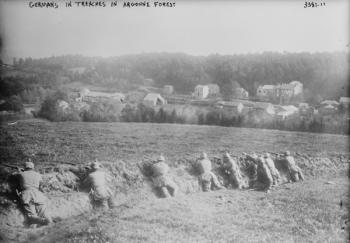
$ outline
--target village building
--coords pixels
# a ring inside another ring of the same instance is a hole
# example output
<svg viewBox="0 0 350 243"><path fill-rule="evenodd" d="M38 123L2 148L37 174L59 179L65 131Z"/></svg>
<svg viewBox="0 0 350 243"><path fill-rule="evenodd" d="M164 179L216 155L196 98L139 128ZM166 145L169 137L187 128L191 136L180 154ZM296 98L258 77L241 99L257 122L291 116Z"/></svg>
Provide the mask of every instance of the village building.
<svg viewBox="0 0 350 243"><path fill-rule="evenodd" d="M163 93L167 95L173 94L174 92L174 87L171 85L165 85L163 88Z"/></svg>
<svg viewBox="0 0 350 243"><path fill-rule="evenodd" d="M340 97L339 102L339 104L343 106L344 108L349 109L350 105L350 97Z"/></svg>
<svg viewBox="0 0 350 243"><path fill-rule="evenodd" d="M318 113L322 115L331 115L335 114L338 110L339 109L335 106L334 105L326 104L327 105L323 105L318 108Z"/></svg>
<svg viewBox="0 0 350 243"><path fill-rule="evenodd" d="M209 92L208 96L213 97L217 97L220 93L220 87L216 84L209 84L207 85L208 87Z"/></svg>
<svg viewBox="0 0 350 243"><path fill-rule="evenodd" d="M334 100L325 100L321 102L320 105L321 106L332 106L337 107L339 106L339 102L338 102Z"/></svg>
<svg viewBox="0 0 350 243"><path fill-rule="evenodd" d="M290 99L298 97L302 95L303 93L303 85L301 82L297 81L293 81L287 84L269 85L267 85L259 86L257 90L257 96L260 100L271 101L278 101L281 103L287 103L291 100Z"/></svg>
<svg viewBox="0 0 350 243"><path fill-rule="evenodd" d="M273 85L262 85L264 86L259 86L257 90L257 97L261 99L262 100L269 99L275 95L275 86Z"/></svg>
<svg viewBox="0 0 350 243"><path fill-rule="evenodd" d="M244 106L241 102L229 101L220 101L216 103L215 107L221 109L222 109L229 112L229 113L240 114L241 114L244 108Z"/></svg>
<svg viewBox="0 0 350 243"><path fill-rule="evenodd" d="M299 103L298 107L299 109L299 114L303 116L311 116L313 115L315 110L314 111L314 107L312 107L307 103Z"/></svg>
<svg viewBox="0 0 350 243"><path fill-rule="evenodd" d="M318 106L318 113L322 115L330 115L334 114L338 111L339 103L337 101L333 100L323 100Z"/></svg>
<svg viewBox="0 0 350 243"><path fill-rule="evenodd" d="M281 119L285 119L292 116L293 115L298 114L299 109L296 107L292 105L287 105L289 106L277 106L275 107L276 117Z"/></svg>
<svg viewBox="0 0 350 243"><path fill-rule="evenodd" d="M261 102L257 102L253 103L253 105L252 110L265 112L266 113L270 115L274 115L275 114L275 110L273 105L271 103Z"/></svg>
<svg viewBox="0 0 350 243"><path fill-rule="evenodd" d="M208 97L209 95L209 87L206 85L197 85L194 90L193 96L198 99L204 99Z"/></svg>
<svg viewBox="0 0 350 243"><path fill-rule="evenodd" d="M116 92L114 93L101 92L95 91L90 91L89 89L83 88L78 94L78 98L76 98L76 101L87 102L105 101L110 100L117 101L123 103L125 99L125 95L121 93Z"/></svg>
<svg viewBox="0 0 350 243"><path fill-rule="evenodd" d="M166 100L158 93L150 93L146 95L143 101L143 104L150 106L155 106L167 104Z"/></svg>

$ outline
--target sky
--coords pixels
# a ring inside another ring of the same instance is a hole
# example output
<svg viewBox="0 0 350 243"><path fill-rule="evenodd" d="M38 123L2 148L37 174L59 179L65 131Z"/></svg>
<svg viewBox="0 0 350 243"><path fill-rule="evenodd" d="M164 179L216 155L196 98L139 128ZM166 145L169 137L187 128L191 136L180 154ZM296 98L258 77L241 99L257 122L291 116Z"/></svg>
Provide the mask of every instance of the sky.
<svg viewBox="0 0 350 243"><path fill-rule="evenodd" d="M1 54L3 60L10 60L14 57L31 57L36 58L72 54L79 54L89 56L117 56L121 55L154 52L180 52L194 55L260 53L265 51L282 52L300 52L349 51L349 1L345 0L313 0L326 5L315 8L304 8L305 1L301 0L263 1L217 1L211 0L199 1L169 0L170 3L175 3L175 7L152 7L122 8L123 0L118 0L118 7L109 7L110 2L105 0L107 7L79 7L65 8L65 1L58 1L59 8L29 8L29 1L17 0L0 0L0 31L3 43Z"/></svg>

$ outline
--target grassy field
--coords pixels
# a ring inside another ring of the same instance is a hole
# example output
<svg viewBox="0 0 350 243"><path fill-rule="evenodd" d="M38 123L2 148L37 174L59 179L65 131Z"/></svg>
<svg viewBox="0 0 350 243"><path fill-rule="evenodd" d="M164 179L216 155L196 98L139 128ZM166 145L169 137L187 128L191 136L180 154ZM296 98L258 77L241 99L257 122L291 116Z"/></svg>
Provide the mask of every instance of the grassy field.
<svg viewBox="0 0 350 243"><path fill-rule="evenodd" d="M11 126L2 125L0 132L0 163L18 164L30 156L40 168L55 163L71 162L77 164L84 164L97 158L102 161L108 161L112 164L122 161L129 171L140 174L137 165L145 156L152 157L162 153L168 158L168 163L179 178L195 179L186 168L202 151L206 151L210 157L221 156L224 151L229 151L237 156L244 152L278 152L288 150L296 154L297 162L307 174L306 182L281 185L270 193L255 191L222 190L208 193L203 193L193 189L190 193L182 192L177 198L165 199L158 199L152 192L146 177L136 185L123 183L128 187L117 199L119 206L107 212L91 212L75 217L65 219L52 226L36 229L10 228L12 233L4 238L10 241L51 242L346 242L347 230L342 228L348 215L348 185L347 168L349 160L349 151L348 136L253 129L206 126L123 123L80 123L76 122L52 123L40 120L25 120Z"/></svg>
<svg viewBox="0 0 350 243"><path fill-rule="evenodd" d="M155 124L133 123L89 123L71 122L53 123L37 120L19 121L15 126L1 126L0 147L0 161L16 163L27 157L31 157L36 161L57 161L70 162L79 164L88 162L97 158L103 161L113 161L117 159L122 159L132 162L141 160L145 156L154 156L162 153L175 163L182 160L195 158L200 152L205 151L211 156L221 156L225 150L237 155L243 152L261 152L265 151L278 152L288 150L315 157L337 157L341 155L348 156L349 137L341 135L319 134L259 129L231 128L211 126Z"/></svg>

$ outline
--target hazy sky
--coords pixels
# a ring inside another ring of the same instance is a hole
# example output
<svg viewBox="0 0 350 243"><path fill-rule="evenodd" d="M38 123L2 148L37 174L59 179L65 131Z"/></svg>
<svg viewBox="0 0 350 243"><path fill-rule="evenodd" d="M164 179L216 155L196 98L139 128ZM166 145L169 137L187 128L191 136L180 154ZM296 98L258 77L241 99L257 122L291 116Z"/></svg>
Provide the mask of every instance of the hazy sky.
<svg viewBox="0 0 350 243"><path fill-rule="evenodd" d="M176 1L175 8L122 8L123 1L119 0L117 8L85 8L79 7L65 8L62 0L58 9L28 8L28 1L18 1L0 0L1 35L3 39L2 57L8 59L14 57L44 57L53 55L72 54L81 54L91 56L111 56L147 52L182 52L195 55L248 53L268 51L290 52L311 51L348 51L349 35L349 1L345 0L313 0L320 3L324 1L327 5L315 8L304 8L304 0L285 1Z"/></svg>

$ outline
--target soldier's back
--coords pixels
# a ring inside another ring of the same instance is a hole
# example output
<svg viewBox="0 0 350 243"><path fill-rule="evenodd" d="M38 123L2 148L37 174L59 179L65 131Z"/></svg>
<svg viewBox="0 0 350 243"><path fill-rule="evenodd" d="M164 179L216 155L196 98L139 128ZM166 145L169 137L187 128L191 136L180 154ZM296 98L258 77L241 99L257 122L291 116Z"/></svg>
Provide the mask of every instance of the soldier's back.
<svg viewBox="0 0 350 243"><path fill-rule="evenodd" d="M39 189L40 182L42 178L41 179L41 175L37 172L32 170L28 170L20 173L20 184L22 189L25 190L31 188Z"/></svg>
<svg viewBox="0 0 350 243"><path fill-rule="evenodd" d="M101 170L97 170L89 174L88 178L90 182L93 187L102 187L106 186L106 174L105 172Z"/></svg>

